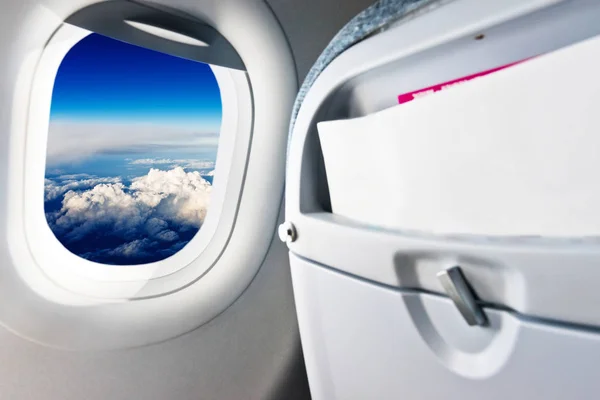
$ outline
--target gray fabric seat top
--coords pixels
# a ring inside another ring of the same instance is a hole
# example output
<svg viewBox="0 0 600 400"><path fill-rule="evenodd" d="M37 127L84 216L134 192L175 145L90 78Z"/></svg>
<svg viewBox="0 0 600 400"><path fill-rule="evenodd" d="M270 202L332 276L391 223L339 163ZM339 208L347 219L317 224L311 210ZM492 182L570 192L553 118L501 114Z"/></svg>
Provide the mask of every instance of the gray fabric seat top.
<svg viewBox="0 0 600 400"><path fill-rule="evenodd" d="M288 139L290 139L299 110L306 95L320 74L336 57L355 44L390 25L392 23L427 4L435 3L439 3L441 0L379 0L363 11L356 16L344 26L332 40L321 54L307 75L299 91L293 108L289 131Z"/></svg>

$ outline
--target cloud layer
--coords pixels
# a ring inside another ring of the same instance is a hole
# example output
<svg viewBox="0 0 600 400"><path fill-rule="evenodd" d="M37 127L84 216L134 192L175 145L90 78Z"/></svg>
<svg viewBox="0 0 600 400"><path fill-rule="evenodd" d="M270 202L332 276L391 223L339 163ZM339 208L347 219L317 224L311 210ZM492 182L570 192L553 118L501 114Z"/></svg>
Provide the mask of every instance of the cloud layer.
<svg viewBox="0 0 600 400"><path fill-rule="evenodd" d="M70 190L78 190L90 188L102 183L120 183L121 179L117 177L113 178L101 178L95 177L85 174L76 174L72 175L63 175L58 178L58 182L54 180L48 179L45 180L45 201L49 201L54 200L62 196Z"/></svg>
<svg viewBox="0 0 600 400"><path fill-rule="evenodd" d="M209 169L214 168L215 162L206 160L186 159L153 158L144 158L142 159L136 159L129 162L130 165L168 165L173 167L180 166L184 168L193 169Z"/></svg>
<svg viewBox="0 0 600 400"><path fill-rule="evenodd" d="M102 122L52 121L49 126L47 153L47 164L53 164L58 162L62 163L84 159L98 153L115 151L124 152L138 152L157 147L164 149L170 148L177 149L188 149L193 147L216 150L219 138L218 127L204 127L204 132L195 127L153 124L141 124L109 122Z"/></svg>
<svg viewBox="0 0 600 400"><path fill-rule="evenodd" d="M45 191L47 220L56 237L72 252L93 261L110 264L134 264L151 262L166 258L185 246L202 225L210 204L211 185L197 172L187 172L180 166L167 171L151 169L147 175L136 178L128 183L116 178L100 178L83 176L79 179L46 179ZM50 203L62 197L61 204L52 211Z"/></svg>

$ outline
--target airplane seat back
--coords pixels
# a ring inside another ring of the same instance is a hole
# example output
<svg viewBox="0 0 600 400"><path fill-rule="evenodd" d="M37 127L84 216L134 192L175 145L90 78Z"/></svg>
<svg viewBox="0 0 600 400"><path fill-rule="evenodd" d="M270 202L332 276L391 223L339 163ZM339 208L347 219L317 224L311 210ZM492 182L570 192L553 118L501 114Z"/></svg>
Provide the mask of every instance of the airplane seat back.
<svg viewBox="0 0 600 400"><path fill-rule="evenodd" d="M286 186L286 222L279 233L289 247L296 308L313 399L385 398L438 398L454 392L467 399L519 397L536 398L592 398L598 384L588 370L600 354L600 316L596 310L600 230L592 204L598 193L594 185L597 162L589 150L598 146L594 128L600 124L588 107L597 88L593 61L600 48L600 29L594 21L600 14L600 4L587 1L388 1L379 1L352 20L331 42L307 77L296 100L289 133Z"/></svg>

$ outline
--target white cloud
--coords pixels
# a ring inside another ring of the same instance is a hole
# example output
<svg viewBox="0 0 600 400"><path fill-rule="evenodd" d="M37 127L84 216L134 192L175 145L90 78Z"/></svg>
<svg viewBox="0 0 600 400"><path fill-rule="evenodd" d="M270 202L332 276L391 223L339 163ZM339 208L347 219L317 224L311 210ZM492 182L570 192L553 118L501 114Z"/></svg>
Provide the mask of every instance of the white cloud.
<svg viewBox="0 0 600 400"><path fill-rule="evenodd" d="M145 228L148 233L152 236L155 236L164 230L168 228L168 223L165 221L161 219L153 217L153 218L148 219L145 224Z"/></svg>
<svg viewBox="0 0 600 400"><path fill-rule="evenodd" d="M210 202L210 195L212 188L209 182L203 179L198 172L185 172L180 166L169 171L163 171L152 168L146 176L134 179L130 188L135 191L135 195L138 200L149 206L154 207L159 214L172 216L178 220L199 226L204 219Z"/></svg>
<svg viewBox="0 0 600 400"><path fill-rule="evenodd" d="M56 211L48 211L46 215L49 225L59 240L72 252L92 261L111 264L131 264L156 261L168 257L183 248L204 222L210 203L211 185L197 172L187 172L180 166L167 171L150 169L149 174L133 179L129 185L114 178L81 177L84 179L47 179L45 185L47 201L62 197L61 207Z"/></svg>
<svg viewBox="0 0 600 400"><path fill-rule="evenodd" d="M58 212L47 215L52 229L59 236L69 241L76 241L94 233L110 234L128 241L136 240L143 236L166 242L173 242L179 239L178 233L173 230L172 225L180 227L182 232L192 227L196 229L200 227L205 218L210 202L211 185L196 172L186 172L180 167L167 171L151 169L147 175L134 179L128 187L120 182L101 182L86 190L76 190L89 185L89 180L74 181L61 186L51 181L46 180L46 198L51 199L70 185L71 189L64 194L61 208Z"/></svg>
<svg viewBox="0 0 600 400"><path fill-rule="evenodd" d="M138 239L133 241L132 241L119 246L112 251L113 254L127 257L138 256L141 254L145 253L145 247L146 249L151 242L147 239Z"/></svg>
<svg viewBox="0 0 600 400"><path fill-rule="evenodd" d="M183 165L185 168L194 169L199 169L214 168L215 163L211 161L186 160L188 162Z"/></svg>
<svg viewBox="0 0 600 400"><path fill-rule="evenodd" d="M217 148L219 137L218 127L210 126L202 126L194 127L153 124L114 123L94 122L52 121L49 126L47 153L47 163L52 164L83 159L97 153L111 151L130 151L146 149L154 147L185 149L192 147L207 148Z"/></svg>
<svg viewBox="0 0 600 400"><path fill-rule="evenodd" d="M147 238L143 238L123 243L115 248L107 249L101 249L96 251L88 252L80 254L81 257L94 261L98 261L102 262L103 259L107 258L115 258L133 260L151 256L151 253L155 251L156 242L151 241Z"/></svg>
<svg viewBox="0 0 600 400"><path fill-rule="evenodd" d="M78 174L66 174L58 176L57 179L62 180L70 180L86 178L92 178L96 176L84 173L80 173Z"/></svg>
<svg viewBox="0 0 600 400"><path fill-rule="evenodd" d="M214 168L214 161L203 160L187 159L179 159L157 158L144 158L142 159L136 159L129 162L130 165L167 165L180 166L184 168L193 169L201 169Z"/></svg>
<svg viewBox="0 0 600 400"><path fill-rule="evenodd" d="M177 160L167 159L159 159L145 158L143 159L138 159L130 161L129 164L134 165L152 165L159 164L157 165L164 164L175 164Z"/></svg>
<svg viewBox="0 0 600 400"><path fill-rule="evenodd" d="M171 230L164 230L155 235L159 239L166 242L171 242L175 241L179 239L179 235L175 232Z"/></svg>
<svg viewBox="0 0 600 400"><path fill-rule="evenodd" d="M70 190L75 190L89 188L93 187L101 183L119 183L121 178L99 178L84 174L75 174L73 175L64 175L56 179L62 181L58 182L54 180L46 179L45 182L45 201L53 200L63 195ZM77 180L76 176L80 176L83 178L88 177L90 178Z"/></svg>

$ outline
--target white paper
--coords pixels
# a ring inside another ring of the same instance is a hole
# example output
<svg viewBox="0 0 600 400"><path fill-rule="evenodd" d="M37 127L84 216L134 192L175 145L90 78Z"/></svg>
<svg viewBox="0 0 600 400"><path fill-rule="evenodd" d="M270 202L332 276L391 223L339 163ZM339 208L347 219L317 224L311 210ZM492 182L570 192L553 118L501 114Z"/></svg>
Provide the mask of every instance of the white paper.
<svg viewBox="0 0 600 400"><path fill-rule="evenodd" d="M367 223L389 228L417 230L443 234L536 235L567 237L600 235L600 38L594 38L492 74L369 116L350 120L322 122L318 126L334 213Z"/></svg>

